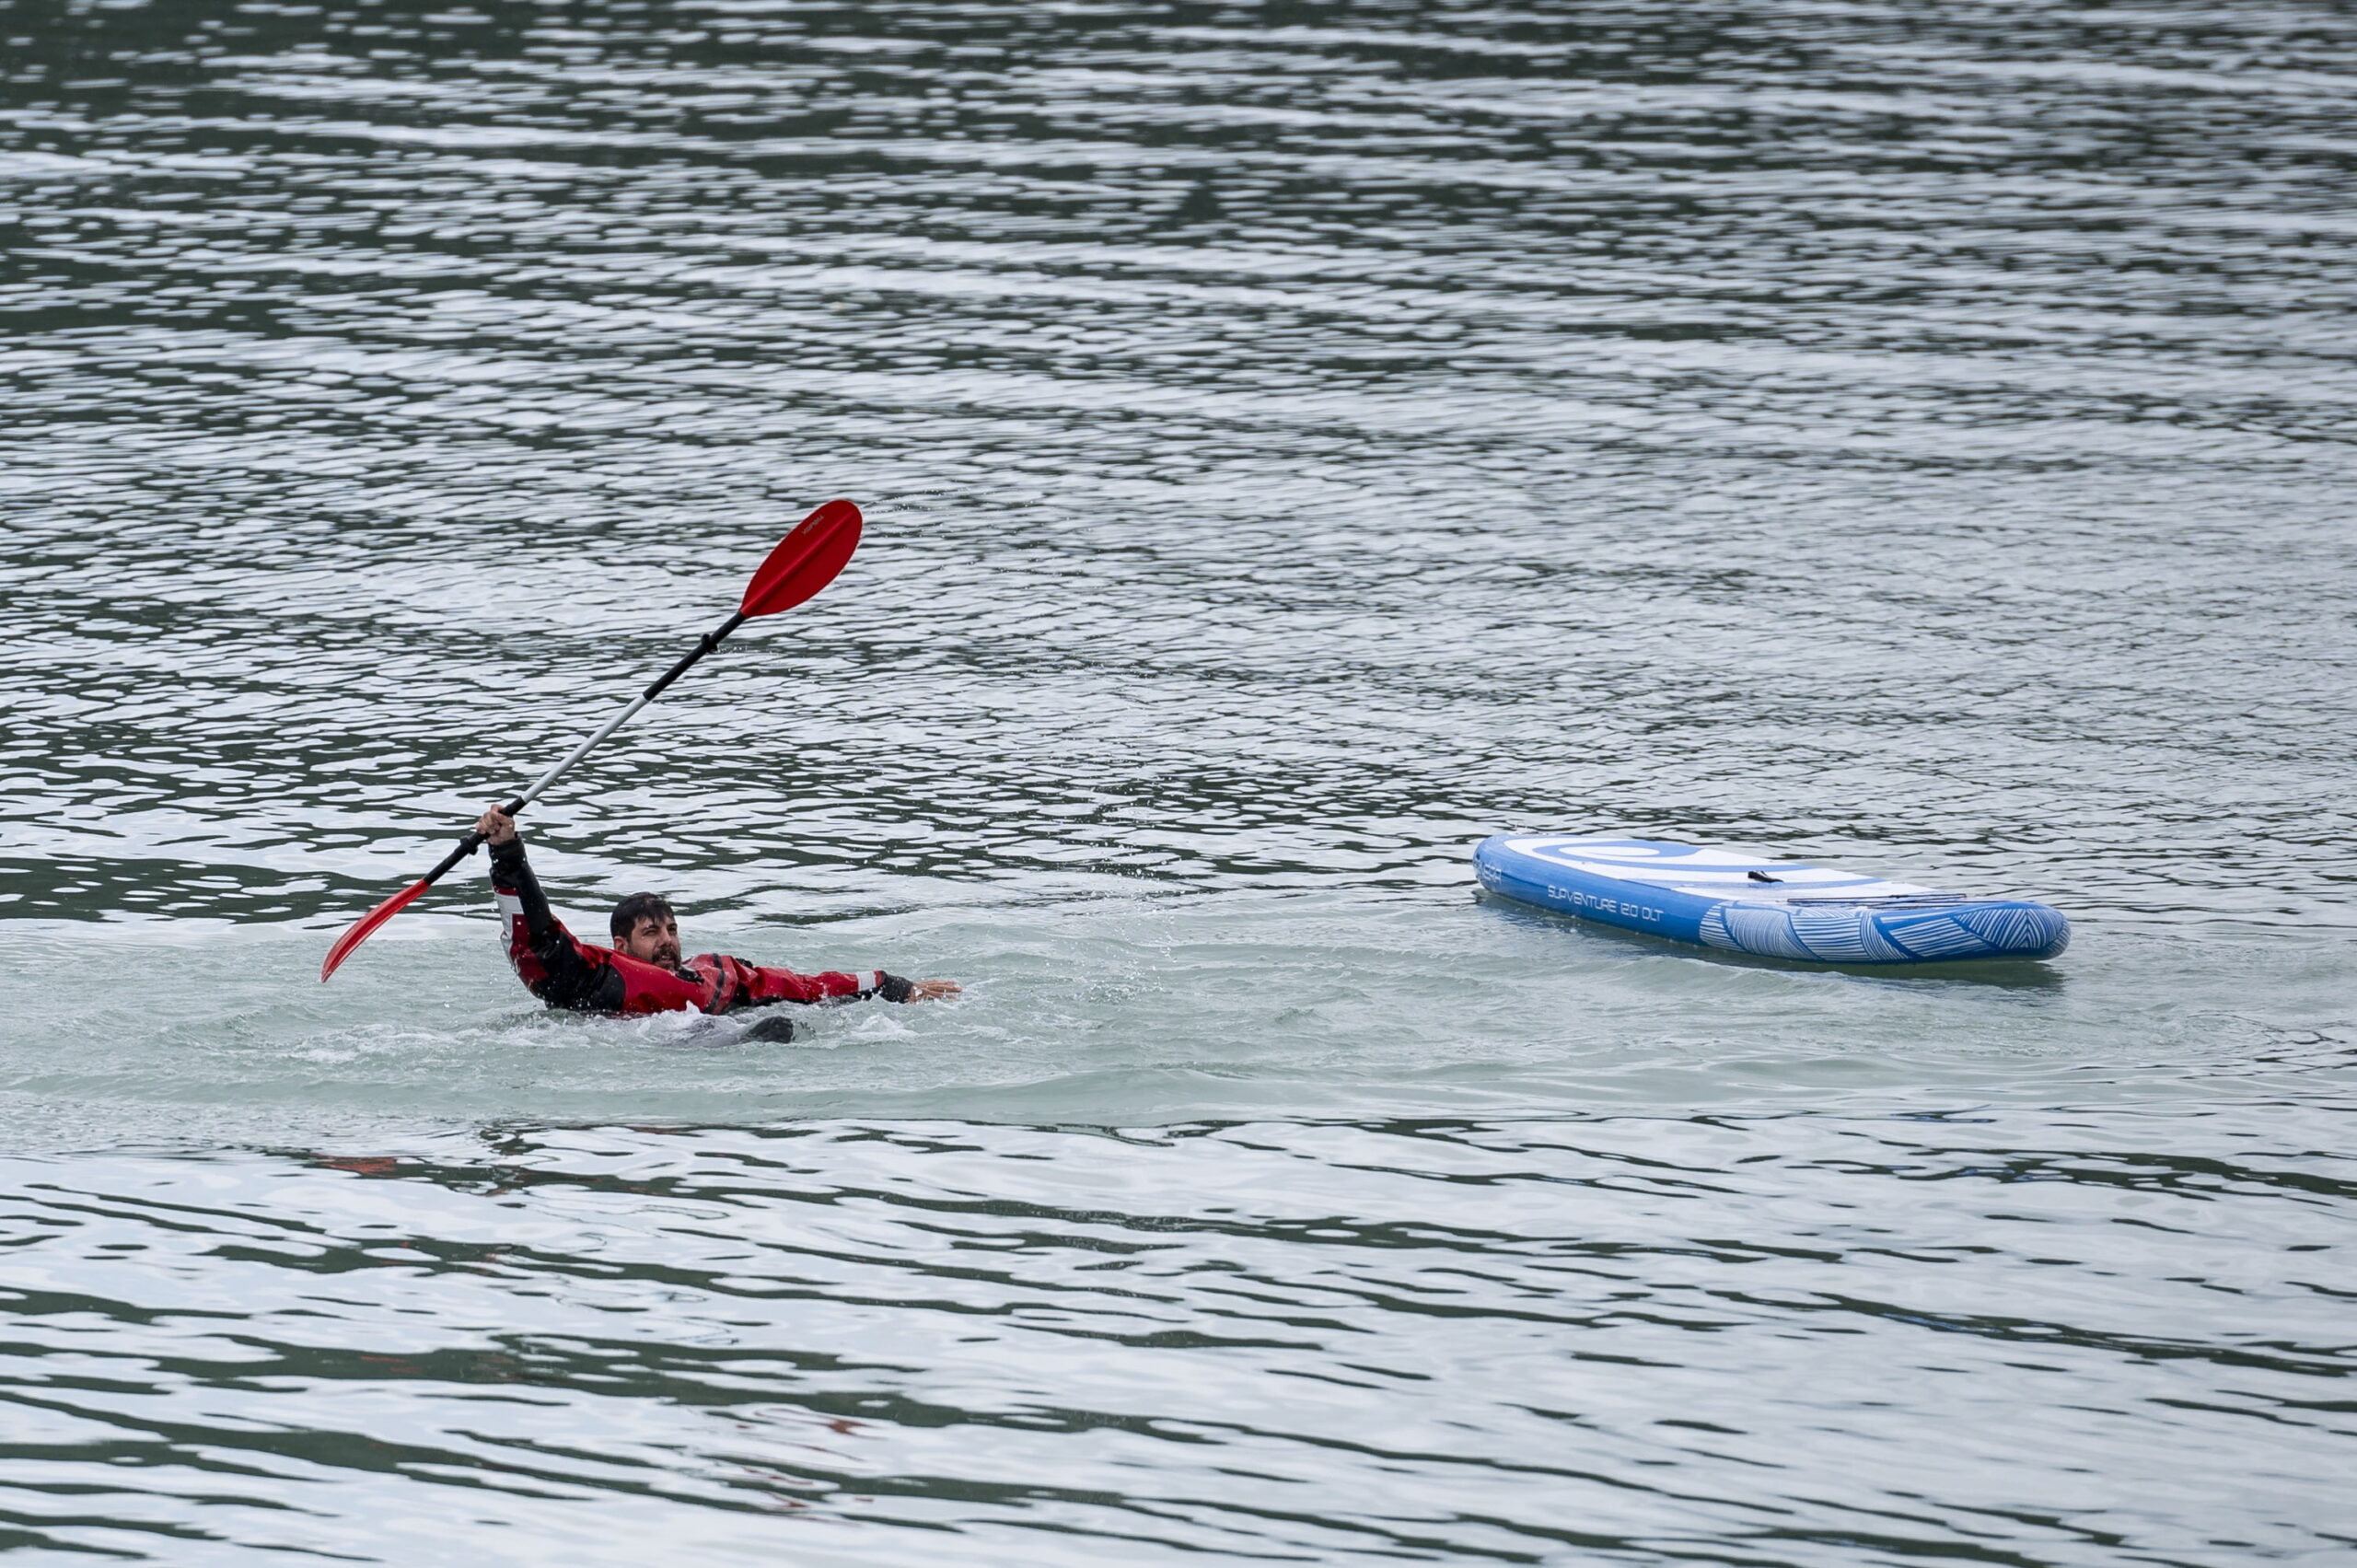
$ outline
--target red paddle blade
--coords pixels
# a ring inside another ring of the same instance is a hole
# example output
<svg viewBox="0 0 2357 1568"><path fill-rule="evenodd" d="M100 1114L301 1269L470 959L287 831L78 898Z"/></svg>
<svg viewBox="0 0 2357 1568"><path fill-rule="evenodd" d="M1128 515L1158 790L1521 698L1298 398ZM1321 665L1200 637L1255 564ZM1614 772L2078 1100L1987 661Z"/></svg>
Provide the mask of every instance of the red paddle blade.
<svg viewBox="0 0 2357 1568"><path fill-rule="evenodd" d="M809 599L830 584L847 563L861 540L862 516L857 506L846 499L826 502L807 517L775 547L753 576L740 604L740 613L749 618L778 613Z"/></svg>
<svg viewBox="0 0 2357 1568"><path fill-rule="evenodd" d="M424 893L432 884L431 879L421 880L386 900L353 924L331 947L322 963L319 978L323 984L353 951L378 928Z"/></svg>

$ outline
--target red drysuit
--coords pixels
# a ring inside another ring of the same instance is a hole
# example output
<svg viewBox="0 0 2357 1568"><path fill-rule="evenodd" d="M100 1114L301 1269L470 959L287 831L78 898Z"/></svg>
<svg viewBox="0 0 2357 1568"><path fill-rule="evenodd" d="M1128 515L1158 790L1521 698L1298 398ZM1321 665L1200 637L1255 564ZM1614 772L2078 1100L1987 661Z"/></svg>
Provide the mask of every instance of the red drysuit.
<svg viewBox="0 0 2357 1568"><path fill-rule="evenodd" d="M531 993L552 1005L579 1011L624 1016L695 1009L712 1015L782 1002L807 1003L880 994L889 1001L906 1001L911 989L908 981L881 971L800 973L714 954L697 955L674 971L600 947L581 943L553 915L517 838L492 848L492 877L510 962Z"/></svg>

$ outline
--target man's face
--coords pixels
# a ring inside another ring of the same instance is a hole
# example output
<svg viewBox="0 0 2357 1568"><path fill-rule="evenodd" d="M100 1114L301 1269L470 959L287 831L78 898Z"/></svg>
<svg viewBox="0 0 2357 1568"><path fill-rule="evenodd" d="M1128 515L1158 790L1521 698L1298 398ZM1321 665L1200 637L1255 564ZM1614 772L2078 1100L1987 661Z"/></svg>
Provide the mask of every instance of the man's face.
<svg viewBox="0 0 2357 1568"><path fill-rule="evenodd" d="M641 916L627 939L621 944L619 950L627 956L668 969L676 969L681 959L678 925L675 919Z"/></svg>

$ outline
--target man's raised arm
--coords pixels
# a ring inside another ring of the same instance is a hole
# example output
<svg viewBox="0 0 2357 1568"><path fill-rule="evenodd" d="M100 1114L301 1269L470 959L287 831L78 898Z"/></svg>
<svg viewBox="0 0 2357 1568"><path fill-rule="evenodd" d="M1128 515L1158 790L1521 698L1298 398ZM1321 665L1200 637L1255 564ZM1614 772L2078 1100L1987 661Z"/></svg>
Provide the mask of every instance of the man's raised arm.
<svg viewBox="0 0 2357 1568"><path fill-rule="evenodd" d="M610 965L586 952L554 914L528 861L513 819L494 807L481 817L476 828L491 847L491 874L510 961L531 992L549 1005L580 1011L612 1012L621 1010L625 988L623 977Z"/></svg>

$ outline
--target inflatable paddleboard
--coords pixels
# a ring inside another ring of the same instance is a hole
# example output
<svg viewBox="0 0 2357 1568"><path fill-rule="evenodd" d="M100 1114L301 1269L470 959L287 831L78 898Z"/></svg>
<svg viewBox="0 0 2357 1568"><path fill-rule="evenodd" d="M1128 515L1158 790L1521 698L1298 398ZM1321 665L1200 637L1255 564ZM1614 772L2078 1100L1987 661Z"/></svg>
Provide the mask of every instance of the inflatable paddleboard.
<svg viewBox="0 0 2357 1568"><path fill-rule="evenodd" d="M1615 926L1719 949L1772 958L1848 964L1910 963L2054 957L2069 944L2069 924L2059 910L2019 899L1977 898L1801 863L1782 861L1734 848L1628 838L1548 834L1499 834L1483 841L1474 854L1481 886L1515 901Z"/></svg>

